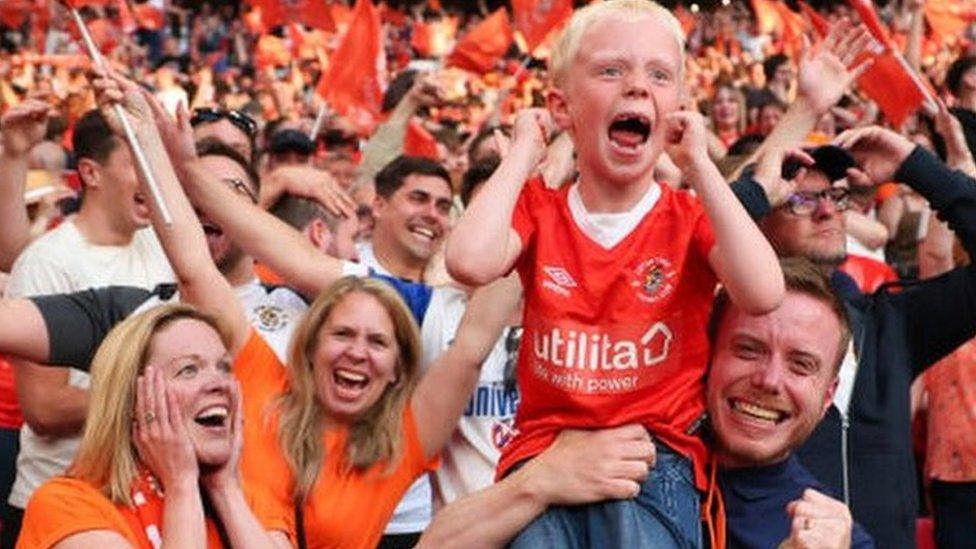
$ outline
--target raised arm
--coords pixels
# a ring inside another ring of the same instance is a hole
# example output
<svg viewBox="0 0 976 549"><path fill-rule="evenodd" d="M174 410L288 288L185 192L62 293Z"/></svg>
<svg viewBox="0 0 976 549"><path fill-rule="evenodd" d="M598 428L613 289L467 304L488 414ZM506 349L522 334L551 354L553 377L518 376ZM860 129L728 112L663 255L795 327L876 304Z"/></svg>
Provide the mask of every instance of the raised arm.
<svg viewBox="0 0 976 549"><path fill-rule="evenodd" d="M915 145L906 138L892 131L877 127L868 127L844 132L834 142L849 150L863 170L875 182L896 181L906 184L928 200L933 209L958 237L970 255L976 254L976 181L959 171L951 170L931 153ZM911 362L917 374L976 335L976 268L970 265L954 269L945 275L905 288L890 298L905 302L906 332L913 358Z"/></svg>
<svg viewBox="0 0 976 549"><path fill-rule="evenodd" d="M476 291L469 302L453 343L430 367L415 391L411 401L426 457L438 455L454 430L464 408L477 384L483 362L499 338L513 309L517 307L522 294L519 282L514 274Z"/></svg>
<svg viewBox="0 0 976 549"><path fill-rule="evenodd" d="M774 250L739 202L707 154L705 121L700 114L687 111L673 113L665 119L668 154L682 170L686 180L696 192L702 203L714 231L715 243L708 255L708 261L738 307L755 314L762 314L777 307L785 294L782 272ZM741 250L750 250L747 255Z"/></svg>
<svg viewBox="0 0 976 549"><path fill-rule="evenodd" d="M831 27L827 37L821 42L805 50L799 64L797 97L783 117L753 156L741 165L746 166L768 149L792 149L802 144L813 129L822 115L830 110L841 98L851 85L870 65L869 60L852 67L852 63L871 41L870 36L863 27L853 25L846 19ZM739 177L737 172L733 178Z"/></svg>
<svg viewBox="0 0 976 549"><path fill-rule="evenodd" d="M386 121L379 126L364 146L362 160L357 176L357 181L352 191L360 203L371 204L375 195L373 181L376 174L386 165L402 153L408 124L419 108L437 104L442 100L440 91L434 82L433 76L429 74L417 74L410 89L393 109Z"/></svg>
<svg viewBox="0 0 976 549"><path fill-rule="evenodd" d="M163 198L173 217L171 224L167 225L162 218L159 208L154 206L151 210L152 224L177 278L181 294L181 299L218 318L232 334L231 352L235 353L242 348L249 334L250 327L235 293L227 280L220 274L209 253L202 227L180 185L157 126L157 120L168 116L149 94L134 83L114 74L98 71L93 82L100 108L115 133L123 139L125 135L120 121L116 115L114 105L121 105L129 118ZM146 196L151 195L145 180L140 171L140 179ZM233 205L244 201L234 198L228 201Z"/></svg>
<svg viewBox="0 0 976 549"><path fill-rule="evenodd" d="M931 278L949 271L954 267L953 247L955 236L945 223L939 221L936 216L930 216L926 237L919 243L917 252L918 256L919 276L923 279ZM939 110L935 119L936 129L945 141L947 150L947 163L950 168L956 169L971 177L976 177L976 165L966 143L961 124L948 110L943 102L939 101Z"/></svg>
<svg viewBox="0 0 976 549"><path fill-rule="evenodd" d="M463 284L478 286L489 283L509 272L523 249L519 234L512 227L512 218L518 198L524 184L542 159L546 148L546 137L552 125L549 113L541 109L528 109L520 112L516 120L510 149L495 172L471 203L448 238L446 246L446 261L449 274Z"/></svg>
<svg viewBox="0 0 976 549"><path fill-rule="evenodd" d="M315 247L293 228L260 208L243 200L233 191L217 180L202 166L190 164L185 171L184 188L195 205L222 228L243 251L269 267L288 283L307 297L313 299L326 288L344 275L345 262L323 253Z"/></svg>
<svg viewBox="0 0 976 549"><path fill-rule="evenodd" d="M2 137L3 150L0 154L0 271L9 272L17 257L30 241L30 225L24 200L24 195L28 169L28 154L31 148L43 139L46 131L48 114L52 110L49 104L37 98L32 98L11 109L0 118L0 133Z"/></svg>
<svg viewBox="0 0 976 549"><path fill-rule="evenodd" d="M627 499L635 496L654 462L655 450L646 429L638 425L628 425L599 431L563 431L547 450L496 484L454 502L439 511L421 539L418 548L465 548L469 547L502 548L550 505L579 505L611 499Z"/></svg>

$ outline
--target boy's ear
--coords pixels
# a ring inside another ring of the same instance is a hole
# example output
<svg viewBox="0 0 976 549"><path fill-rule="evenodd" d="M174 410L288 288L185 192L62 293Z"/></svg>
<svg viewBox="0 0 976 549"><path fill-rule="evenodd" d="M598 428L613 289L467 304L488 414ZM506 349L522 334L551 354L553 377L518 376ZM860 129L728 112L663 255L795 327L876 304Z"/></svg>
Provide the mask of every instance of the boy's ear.
<svg viewBox="0 0 976 549"><path fill-rule="evenodd" d="M98 164L94 160L87 158L82 158L77 161L77 170L82 183L85 188L96 188L100 187L100 176Z"/></svg>
<svg viewBox="0 0 976 549"><path fill-rule="evenodd" d="M547 91L546 96L547 106L551 114L554 124L561 130L569 130L571 126L571 121L565 94L562 90L556 88L552 88Z"/></svg>

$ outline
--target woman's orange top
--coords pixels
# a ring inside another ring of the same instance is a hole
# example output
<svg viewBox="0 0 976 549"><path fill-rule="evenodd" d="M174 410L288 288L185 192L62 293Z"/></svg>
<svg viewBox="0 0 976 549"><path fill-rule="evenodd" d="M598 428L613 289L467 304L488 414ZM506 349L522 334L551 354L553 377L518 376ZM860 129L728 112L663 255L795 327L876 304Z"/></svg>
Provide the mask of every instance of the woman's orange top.
<svg viewBox="0 0 976 549"><path fill-rule="evenodd" d="M325 459L316 484L304 507L305 538L309 548L375 548L399 501L416 478L436 467L437 460L426 460L412 412L407 405L402 422L401 454L390 469L387 463L379 463L365 470L347 468L346 447L349 433L346 427L327 430L322 436ZM278 507L272 514L288 517L289 535L296 535L295 515L293 500L294 477L281 449L278 433L277 397L288 382L285 368L260 337L253 335L235 362L236 374L240 380L245 404L245 443L241 469L244 484L267 491L263 498Z"/></svg>
<svg viewBox="0 0 976 549"><path fill-rule="evenodd" d="M98 489L86 481L67 477L56 477L41 486L30 499L26 508L21 532L17 544L17 549L47 549L73 535L96 530L106 530L118 533L133 546L140 549L154 549L162 541L162 526L165 498L150 487L144 479L137 480L133 494L133 506L126 506L113 503ZM281 510L276 506L263 503L249 494L248 502L258 519L267 530L287 531L288 524L282 516L273 515ZM208 548L223 548L215 523L208 518L206 524Z"/></svg>

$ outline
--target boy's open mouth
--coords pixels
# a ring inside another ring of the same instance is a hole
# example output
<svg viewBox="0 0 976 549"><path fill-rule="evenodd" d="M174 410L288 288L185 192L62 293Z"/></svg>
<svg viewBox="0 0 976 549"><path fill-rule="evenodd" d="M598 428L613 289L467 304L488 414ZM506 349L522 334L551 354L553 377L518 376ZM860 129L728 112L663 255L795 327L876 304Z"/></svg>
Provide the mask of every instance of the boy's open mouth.
<svg viewBox="0 0 976 549"><path fill-rule="evenodd" d="M627 148L635 148L646 142L651 132L651 124L649 119L643 115L627 113L624 113L617 116L609 126L608 133L610 140L619 146Z"/></svg>

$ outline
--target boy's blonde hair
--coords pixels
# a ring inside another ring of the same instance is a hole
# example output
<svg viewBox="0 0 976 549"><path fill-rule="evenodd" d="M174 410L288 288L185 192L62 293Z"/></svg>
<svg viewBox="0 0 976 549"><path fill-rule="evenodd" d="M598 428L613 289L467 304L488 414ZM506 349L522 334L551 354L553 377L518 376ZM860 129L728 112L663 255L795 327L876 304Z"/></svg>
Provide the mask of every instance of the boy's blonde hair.
<svg viewBox="0 0 976 549"><path fill-rule="evenodd" d="M556 87L563 87L566 82L567 73L580 48L582 38L586 31L596 22L609 17L615 17L630 21L641 17L650 16L666 26L678 43L681 57L678 64L679 71L683 69L684 59L685 36L680 24L670 11L651 0L608 0L601 2L595 2L575 11L570 21L562 32L552 52L550 63L550 74Z"/></svg>

